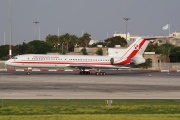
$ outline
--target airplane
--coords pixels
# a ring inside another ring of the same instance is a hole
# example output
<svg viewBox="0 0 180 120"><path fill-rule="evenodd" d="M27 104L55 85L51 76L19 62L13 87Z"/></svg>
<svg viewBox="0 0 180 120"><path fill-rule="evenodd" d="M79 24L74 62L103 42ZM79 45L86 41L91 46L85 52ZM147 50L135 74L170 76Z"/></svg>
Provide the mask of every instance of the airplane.
<svg viewBox="0 0 180 120"><path fill-rule="evenodd" d="M13 57L5 62L5 65L8 66L16 67L27 68L27 72L26 70L27 75L29 75L33 68L68 68L66 67L73 69L75 68L80 70L79 74L90 74L90 72L85 70L88 69L96 69L96 71L95 75L106 75L106 73L105 72L101 72L101 70L106 69L114 69L118 70L120 69L129 68L130 67L126 67L134 62L135 65L145 63L145 59L142 56L143 53L150 41L151 40L155 38L136 38L136 40L127 48L116 55L103 56L77 55L59 55L39 54L30 54L18 55Z"/></svg>

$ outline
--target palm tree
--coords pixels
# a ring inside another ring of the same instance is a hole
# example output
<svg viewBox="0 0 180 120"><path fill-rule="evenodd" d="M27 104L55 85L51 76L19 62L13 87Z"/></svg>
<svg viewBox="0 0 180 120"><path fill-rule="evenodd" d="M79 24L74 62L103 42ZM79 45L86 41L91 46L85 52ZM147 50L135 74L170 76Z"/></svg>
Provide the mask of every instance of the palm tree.
<svg viewBox="0 0 180 120"><path fill-rule="evenodd" d="M58 44L58 36L56 35L51 35L49 34L46 38L46 42L49 43L53 46L57 44Z"/></svg>
<svg viewBox="0 0 180 120"><path fill-rule="evenodd" d="M69 47L69 51L72 51L70 52L74 51L74 47L76 46L78 41L78 37L75 35L70 35Z"/></svg>
<svg viewBox="0 0 180 120"><path fill-rule="evenodd" d="M117 36L116 37L106 38L108 39L104 40L107 44L108 47L114 47L116 45L121 45L122 47L126 47L127 46L127 42L123 37Z"/></svg>
<svg viewBox="0 0 180 120"><path fill-rule="evenodd" d="M82 37L79 38L79 40L78 45L82 47L88 47L88 45L91 39L90 37L91 35L87 33L84 33Z"/></svg>
<svg viewBox="0 0 180 120"><path fill-rule="evenodd" d="M170 62L170 56L172 52L175 47L174 45L167 43L164 44L159 47L159 49L157 49L162 55L162 60L163 58L164 62Z"/></svg>

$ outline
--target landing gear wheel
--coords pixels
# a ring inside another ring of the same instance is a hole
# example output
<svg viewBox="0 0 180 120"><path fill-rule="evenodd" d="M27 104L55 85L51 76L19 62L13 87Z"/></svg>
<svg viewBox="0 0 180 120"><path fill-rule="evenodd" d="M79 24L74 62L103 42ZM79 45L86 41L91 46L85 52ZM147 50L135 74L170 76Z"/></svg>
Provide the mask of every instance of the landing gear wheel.
<svg viewBox="0 0 180 120"><path fill-rule="evenodd" d="M107 74L104 72L101 74L105 76Z"/></svg>
<svg viewBox="0 0 180 120"><path fill-rule="evenodd" d="M91 73L88 71L80 71L79 74L82 75L82 74L85 75L86 73L86 75Z"/></svg>
<svg viewBox="0 0 180 120"><path fill-rule="evenodd" d="M28 75L30 75L30 72L25 73Z"/></svg>
<svg viewBox="0 0 180 120"><path fill-rule="evenodd" d="M104 72L97 72L94 74L99 75L104 75L105 77L106 73Z"/></svg>

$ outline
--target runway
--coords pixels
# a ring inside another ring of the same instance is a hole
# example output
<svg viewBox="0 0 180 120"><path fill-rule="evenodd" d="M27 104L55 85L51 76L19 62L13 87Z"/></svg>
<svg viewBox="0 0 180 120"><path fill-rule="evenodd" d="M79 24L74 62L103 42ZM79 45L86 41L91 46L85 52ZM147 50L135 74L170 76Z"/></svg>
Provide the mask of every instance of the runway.
<svg viewBox="0 0 180 120"><path fill-rule="evenodd" d="M93 74L87 75L79 75L78 72L32 72L31 75L27 75L23 72L0 72L0 99L180 99L180 73L176 72L169 73L165 72L153 72L146 70L135 70L130 71L120 71L119 72L113 71L105 71L109 75L103 76L97 76Z"/></svg>

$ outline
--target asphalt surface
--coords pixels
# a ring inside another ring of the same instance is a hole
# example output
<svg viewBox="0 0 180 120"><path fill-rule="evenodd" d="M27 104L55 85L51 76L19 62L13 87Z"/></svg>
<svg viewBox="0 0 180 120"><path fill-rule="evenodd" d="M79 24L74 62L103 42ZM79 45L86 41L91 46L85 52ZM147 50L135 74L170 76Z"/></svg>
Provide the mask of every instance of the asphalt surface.
<svg viewBox="0 0 180 120"><path fill-rule="evenodd" d="M180 99L180 73L178 72L166 73L168 72L153 72L146 70L134 70L130 71L126 70L124 71L106 71L107 75L105 76L96 76L93 72L89 75L81 75L77 72L32 72L31 75L26 75L25 72L0 72L0 99Z"/></svg>

